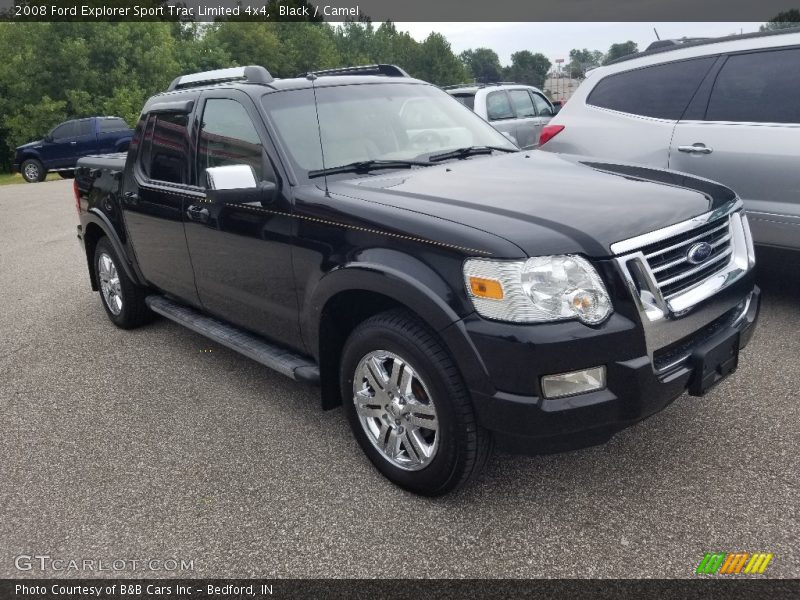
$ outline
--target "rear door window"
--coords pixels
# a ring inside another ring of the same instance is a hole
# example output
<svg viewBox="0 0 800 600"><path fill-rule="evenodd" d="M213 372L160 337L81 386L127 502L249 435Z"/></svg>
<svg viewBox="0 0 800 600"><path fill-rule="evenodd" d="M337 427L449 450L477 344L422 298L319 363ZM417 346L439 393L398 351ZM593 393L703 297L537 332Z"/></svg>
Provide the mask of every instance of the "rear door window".
<svg viewBox="0 0 800 600"><path fill-rule="evenodd" d="M93 134L93 129L91 119L84 119L77 122L78 124L78 129L77 136L89 136Z"/></svg>
<svg viewBox="0 0 800 600"><path fill-rule="evenodd" d="M487 116L489 120L498 120L514 118L515 116L510 103L507 93L504 91L496 91L488 94L487 99Z"/></svg>
<svg viewBox="0 0 800 600"><path fill-rule="evenodd" d="M164 182L184 184L188 182L188 158L190 151L188 132L188 114L179 114L157 113L149 116L140 153L140 165L145 174L151 179Z"/></svg>
<svg viewBox="0 0 800 600"><path fill-rule="evenodd" d="M530 92L537 112L539 116L552 116L554 112L550 103L541 95L535 92Z"/></svg>
<svg viewBox="0 0 800 600"><path fill-rule="evenodd" d="M692 97L717 57L704 58L682 61L652 66L612 75L600 80L587 99L587 104L637 115L672 120L679 120Z"/></svg>
<svg viewBox="0 0 800 600"><path fill-rule="evenodd" d="M780 123L800 123L800 49L788 49L730 56L717 76L709 101L706 120L715 121Z"/></svg>
<svg viewBox="0 0 800 600"><path fill-rule="evenodd" d="M100 131L102 132L117 131L129 129L128 125L123 119L119 118L105 118L100 120Z"/></svg>
<svg viewBox="0 0 800 600"><path fill-rule="evenodd" d="M535 110L530 96L527 90L509 90L509 96L517 118L527 118L535 116Z"/></svg>

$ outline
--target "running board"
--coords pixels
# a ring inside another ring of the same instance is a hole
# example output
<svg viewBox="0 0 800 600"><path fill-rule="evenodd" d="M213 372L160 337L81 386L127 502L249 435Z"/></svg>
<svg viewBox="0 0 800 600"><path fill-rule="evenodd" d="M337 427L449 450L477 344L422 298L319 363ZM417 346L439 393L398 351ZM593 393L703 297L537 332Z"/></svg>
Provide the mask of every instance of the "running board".
<svg viewBox="0 0 800 600"><path fill-rule="evenodd" d="M151 310L214 341L254 360L297 381L318 384L320 377L319 368L314 362L293 352L275 345L256 335L212 317L206 315L194 309L172 301L161 295L150 295L144 300Z"/></svg>

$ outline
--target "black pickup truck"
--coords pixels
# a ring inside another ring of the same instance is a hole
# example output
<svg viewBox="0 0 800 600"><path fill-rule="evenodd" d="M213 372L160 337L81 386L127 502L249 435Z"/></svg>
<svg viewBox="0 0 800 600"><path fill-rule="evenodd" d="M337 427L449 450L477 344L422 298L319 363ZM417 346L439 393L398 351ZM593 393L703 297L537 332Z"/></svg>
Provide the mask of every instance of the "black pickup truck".
<svg viewBox="0 0 800 600"><path fill-rule="evenodd" d="M751 337L759 306L752 240L740 199L729 188L684 174L534 151L525 153L445 92L390 65L372 65L275 79L262 67L242 67L182 76L145 105L127 153L80 159L74 190L90 279L113 323L125 329L143 325L156 312L297 380L319 384L325 410L343 404L356 439L375 466L390 480L417 493L437 496L455 488L479 471L495 443L516 452L556 451L604 442L619 430L657 412L683 393L700 395L737 368L739 351ZM413 118L421 109L436 117L436 129L417 129Z"/></svg>

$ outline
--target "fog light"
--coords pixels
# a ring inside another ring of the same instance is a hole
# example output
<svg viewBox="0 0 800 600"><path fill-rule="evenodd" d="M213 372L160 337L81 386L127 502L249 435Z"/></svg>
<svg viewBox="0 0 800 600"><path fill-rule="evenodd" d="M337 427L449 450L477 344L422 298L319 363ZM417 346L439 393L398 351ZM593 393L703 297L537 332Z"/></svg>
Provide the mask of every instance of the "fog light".
<svg viewBox="0 0 800 600"><path fill-rule="evenodd" d="M542 386L544 398L555 398L574 395L602 389L606 386L606 371L605 366L591 368L572 372L550 375L542 377Z"/></svg>

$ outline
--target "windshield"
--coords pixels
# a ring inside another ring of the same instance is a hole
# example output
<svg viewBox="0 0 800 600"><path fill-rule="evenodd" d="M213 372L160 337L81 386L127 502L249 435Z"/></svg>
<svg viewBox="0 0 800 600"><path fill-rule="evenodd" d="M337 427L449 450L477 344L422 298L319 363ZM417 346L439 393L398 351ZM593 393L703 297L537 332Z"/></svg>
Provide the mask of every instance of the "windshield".
<svg viewBox="0 0 800 600"><path fill-rule="evenodd" d="M324 168L329 169L358 162L375 161L426 161L428 156L471 146L486 146L512 150L517 149L510 141L475 114L443 91L430 85L415 84L381 83L316 88L320 126L318 131L313 89L294 90L268 94L263 97L263 104L288 155L301 175ZM324 166L320 143L320 136L324 153Z"/></svg>

